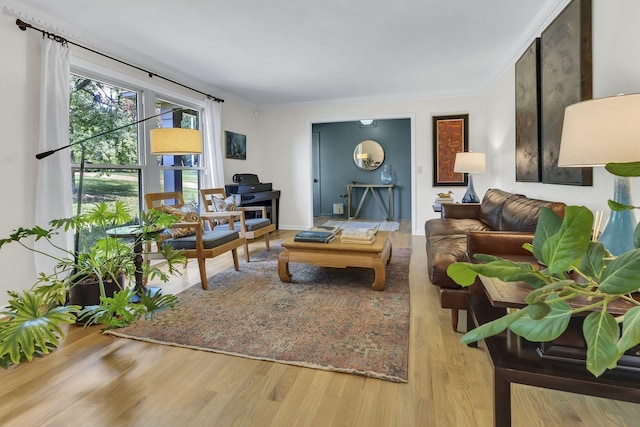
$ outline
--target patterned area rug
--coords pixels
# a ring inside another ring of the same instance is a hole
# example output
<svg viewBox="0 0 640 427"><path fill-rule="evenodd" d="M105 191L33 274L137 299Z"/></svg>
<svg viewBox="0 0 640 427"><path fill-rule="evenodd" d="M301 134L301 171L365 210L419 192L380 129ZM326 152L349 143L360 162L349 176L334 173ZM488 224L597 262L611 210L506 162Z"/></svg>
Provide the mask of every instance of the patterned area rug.
<svg viewBox="0 0 640 427"><path fill-rule="evenodd" d="M209 289L205 291L197 284L177 295L179 303L172 309L158 315L154 321L143 320L125 328L105 332L115 336L307 367L355 374L397 382L407 382L409 317L409 269L410 249L394 248L391 262L388 266L385 290L381 292L372 289L373 270L358 268L336 269L318 267L296 263L288 264L293 278L291 283L281 283L277 271L277 258L282 248L277 244L270 250L253 255L250 263L242 263L238 272L231 268L209 278Z"/></svg>

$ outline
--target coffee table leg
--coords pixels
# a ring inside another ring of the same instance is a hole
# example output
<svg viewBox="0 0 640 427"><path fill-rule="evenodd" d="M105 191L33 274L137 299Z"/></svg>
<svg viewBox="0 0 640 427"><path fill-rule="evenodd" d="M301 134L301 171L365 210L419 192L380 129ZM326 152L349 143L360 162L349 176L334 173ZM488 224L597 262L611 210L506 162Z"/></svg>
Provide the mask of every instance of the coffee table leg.
<svg viewBox="0 0 640 427"><path fill-rule="evenodd" d="M374 282L372 286L374 290L383 291L386 279L386 264L381 258L377 258L373 260L373 266L375 277Z"/></svg>
<svg viewBox="0 0 640 427"><path fill-rule="evenodd" d="M289 259L289 253L286 249L279 255L278 262L278 272L281 282L291 282L292 277L289 271L289 265L288 267Z"/></svg>

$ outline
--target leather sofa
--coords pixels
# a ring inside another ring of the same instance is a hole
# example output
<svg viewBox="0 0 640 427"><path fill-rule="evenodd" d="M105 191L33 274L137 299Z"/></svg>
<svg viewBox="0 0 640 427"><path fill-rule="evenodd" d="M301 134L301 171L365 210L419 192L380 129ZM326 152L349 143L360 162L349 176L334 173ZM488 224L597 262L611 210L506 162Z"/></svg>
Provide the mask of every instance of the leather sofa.
<svg viewBox="0 0 640 427"><path fill-rule="evenodd" d="M463 261L471 262L469 242L469 235L473 233L472 253L489 253L510 258L514 256L526 256L526 251L520 249L523 243L532 242L541 207L548 207L560 216L564 216L564 203L529 198L523 195L510 193L499 189L489 189L480 203L461 204L455 203L442 203L441 218L425 221L427 264L430 281L439 291L441 307L451 309L452 328L457 331L458 323L458 310L466 310L468 288L463 288L456 284L447 274L447 267L454 262Z"/></svg>

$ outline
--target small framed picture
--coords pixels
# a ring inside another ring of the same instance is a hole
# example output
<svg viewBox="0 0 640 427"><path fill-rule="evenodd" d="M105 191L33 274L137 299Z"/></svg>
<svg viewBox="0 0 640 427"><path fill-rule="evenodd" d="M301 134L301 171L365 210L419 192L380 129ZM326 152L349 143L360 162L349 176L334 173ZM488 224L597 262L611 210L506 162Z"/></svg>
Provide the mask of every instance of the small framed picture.
<svg viewBox="0 0 640 427"><path fill-rule="evenodd" d="M456 153L461 152L468 151L468 114L463 115L433 116L433 186L467 186L467 174L454 172L454 166Z"/></svg>
<svg viewBox="0 0 640 427"><path fill-rule="evenodd" d="M246 135L228 131L225 131L225 146L226 158L231 159L246 160Z"/></svg>

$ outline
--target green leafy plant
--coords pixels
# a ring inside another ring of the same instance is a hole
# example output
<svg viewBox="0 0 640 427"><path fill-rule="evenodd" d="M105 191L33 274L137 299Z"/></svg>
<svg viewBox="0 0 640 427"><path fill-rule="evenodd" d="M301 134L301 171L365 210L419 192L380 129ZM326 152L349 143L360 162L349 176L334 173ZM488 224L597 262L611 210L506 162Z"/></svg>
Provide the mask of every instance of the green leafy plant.
<svg viewBox="0 0 640 427"><path fill-rule="evenodd" d="M132 223L133 219L124 203L118 202L112 207L101 201L86 214L51 221L48 227L18 228L8 238L0 239L0 247L14 243L54 259L57 264L51 274L40 273L34 288L21 293L9 292L11 298L7 307L0 315L8 317L8 321L0 321L0 365L6 367L48 352L57 347L64 336L61 325L81 321L88 325L101 323L107 329L125 326L144 316L153 318L154 314L173 306L177 299L172 295L142 293L136 296L140 302L134 302L135 293L133 284L136 268L141 268L143 280L158 278L164 282L168 281L169 277L180 273L176 265L186 263L184 255L167 244L163 245L157 253L165 261L162 269L158 264L136 263L137 254L133 244L109 235L108 231L112 228ZM140 224L136 226L140 241L143 247L155 240L163 229L175 223L178 217L155 210L141 214ZM99 289L100 299L93 305L82 307L75 305L66 305L69 292L76 286L89 280L95 281ZM78 231L80 237L91 240L80 243L83 250L79 253L56 246L52 239L55 234L70 230ZM111 295L107 294L106 283L110 281L118 282L121 277L127 278L120 290ZM46 240L51 246L51 251L47 252L36 249L29 244L39 240Z"/></svg>
<svg viewBox="0 0 640 427"><path fill-rule="evenodd" d="M526 299L527 306L468 332L462 338L463 343L469 343L500 333L508 328L516 334L532 342L543 342L555 340L567 329L571 317L580 313L588 313L583 322L583 333L587 346L586 368L597 377L606 370L614 368L624 352L640 343L640 303L634 299L632 293L640 290L640 249L635 249L613 259L601 243L590 240L594 216L588 208L580 206L567 206L563 220L549 209L542 208L533 243L524 245L544 268L539 270L526 262L514 262L495 256L479 254L475 256L483 264L465 263L454 263L448 267L448 275L462 286L472 285L478 275L498 278L507 282L518 281L528 284L532 289ZM633 306L624 315L616 317L607 312L607 306L617 300L625 300ZM568 303L579 296L589 301L588 305L573 309Z"/></svg>

